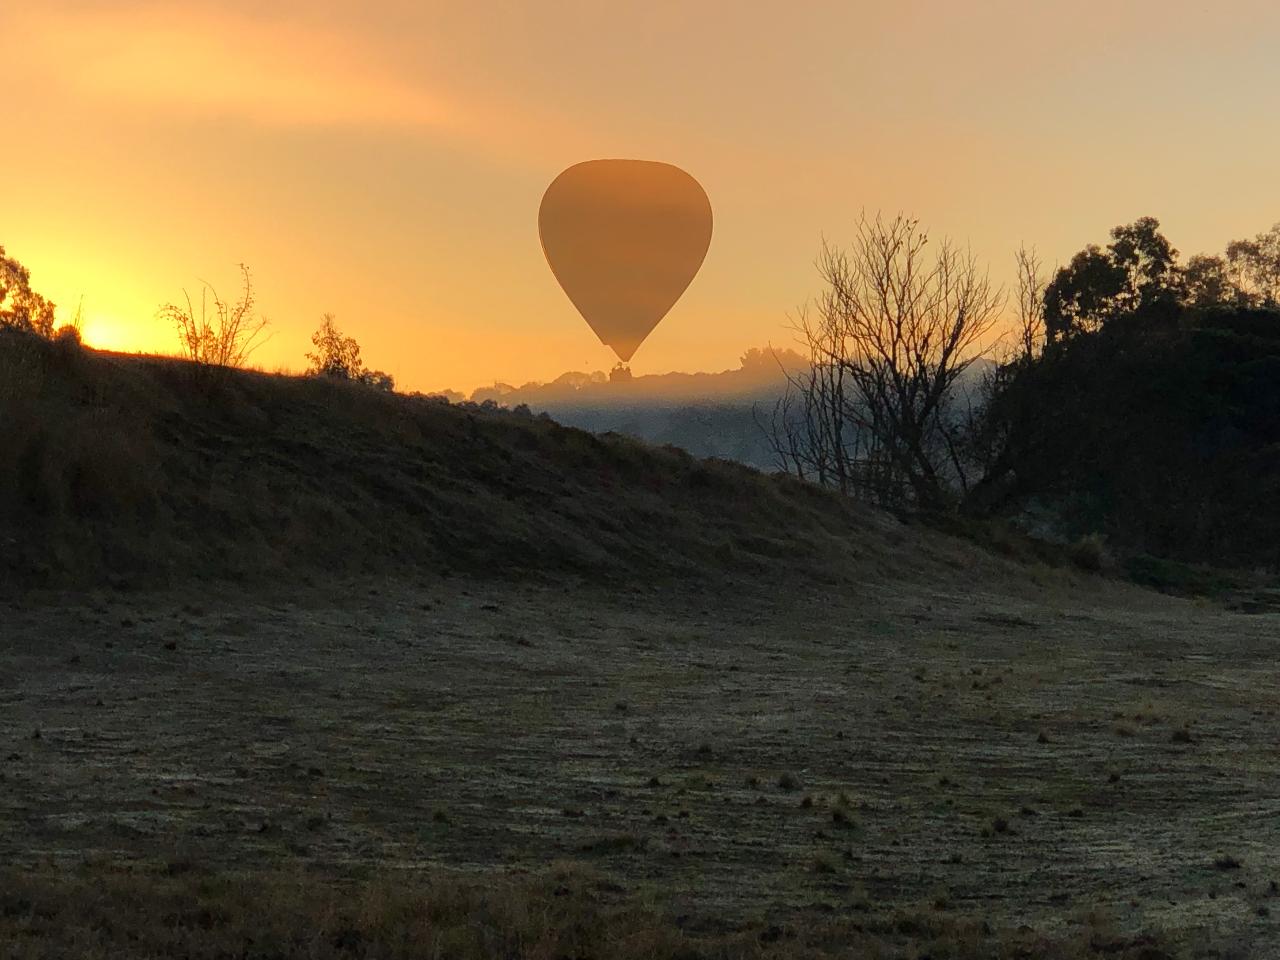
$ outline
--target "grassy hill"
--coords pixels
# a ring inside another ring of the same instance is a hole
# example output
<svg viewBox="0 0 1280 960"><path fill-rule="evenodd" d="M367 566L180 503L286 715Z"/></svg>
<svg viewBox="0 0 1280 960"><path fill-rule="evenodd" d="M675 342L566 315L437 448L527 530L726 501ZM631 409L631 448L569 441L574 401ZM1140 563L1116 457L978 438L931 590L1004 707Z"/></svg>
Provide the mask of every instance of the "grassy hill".
<svg viewBox="0 0 1280 960"><path fill-rule="evenodd" d="M1175 599L1092 577L1046 576L960 538L901 522L809 485L540 419L392 395L350 384L236 371L212 385L180 361L99 354L67 344L0 336L0 582L142 588L6 591L0 697L0 941L25 956L408 957L435 943L447 956L723 958L1117 957L1245 956L1280 937L1273 866L1279 826L1258 814L1279 771L1274 697L1276 614Z"/></svg>
<svg viewBox="0 0 1280 960"><path fill-rule="evenodd" d="M833 579L906 571L934 562L963 566L972 549L913 529L825 491L726 462L696 460L682 451L562 427L548 420L386 393L344 382L233 370L209 384L192 365L173 359L116 355L9 334L0 338L0 577L16 582L150 584L196 577L241 578L394 572L569 573L604 579L677 578L693 574L778 572Z"/></svg>

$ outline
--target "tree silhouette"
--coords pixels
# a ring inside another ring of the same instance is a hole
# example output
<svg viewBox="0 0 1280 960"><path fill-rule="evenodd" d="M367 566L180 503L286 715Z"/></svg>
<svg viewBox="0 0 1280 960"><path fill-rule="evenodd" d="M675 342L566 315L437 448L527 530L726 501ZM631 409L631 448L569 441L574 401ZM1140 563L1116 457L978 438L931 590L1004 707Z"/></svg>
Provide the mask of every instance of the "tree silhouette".
<svg viewBox="0 0 1280 960"><path fill-rule="evenodd" d="M15 259L6 256L4 248L0 245L0 328L9 328L37 334L47 338L53 335L55 305L31 289L29 270Z"/></svg>
<svg viewBox="0 0 1280 960"><path fill-rule="evenodd" d="M1182 266L1152 217L1112 230L1110 245L1086 247L1058 272L1044 294L1047 347L1039 352L1024 350L995 368L985 405L978 411L976 443L985 471L964 506L975 513L1016 513L1031 504L1047 513L1061 537L1103 532L1122 549L1185 558L1274 563L1280 528L1280 376L1280 228L1228 245L1226 255L1195 255Z"/></svg>
<svg viewBox="0 0 1280 960"><path fill-rule="evenodd" d="M1128 306L1135 309L1177 292L1178 283L1177 252L1159 230L1159 221L1152 217L1143 217L1131 224L1114 228L1111 232L1113 241L1108 247L1113 260L1125 273L1127 284Z"/></svg>
<svg viewBox="0 0 1280 960"><path fill-rule="evenodd" d="M344 336L337 327L335 315L325 312L320 326L310 339L316 351L305 354L311 365L307 371L309 375L321 375L344 379L358 379L363 369L360 347L354 338Z"/></svg>
<svg viewBox="0 0 1280 960"><path fill-rule="evenodd" d="M365 368L361 356L361 348L354 338L344 335L337 326L335 316L331 313L324 313L321 324L311 338L315 351L305 353L309 362L308 375L328 377L359 382L390 392L394 390L394 378L385 372Z"/></svg>
<svg viewBox="0 0 1280 960"><path fill-rule="evenodd" d="M1227 245L1226 259L1233 282L1246 302L1256 306L1273 307L1280 305L1280 222L1265 233L1261 233L1251 240L1239 240Z"/></svg>
<svg viewBox="0 0 1280 960"><path fill-rule="evenodd" d="M928 247L929 237L915 220L900 215L890 220L863 217L848 251L824 243L817 265L825 287L811 310L801 310L795 327L809 353L806 369L788 376L792 389L775 410L773 428L766 431L782 466L801 477L812 476L845 492L862 493L882 505L940 512L951 510L970 485L972 464L966 452L966 425L954 413L965 371L985 353L984 343L1003 306L1004 298L972 255L944 239Z"/></svg>
<svg viewBox="0 0 1280 960"><path fill-rule="evenodd" d="M1206 308L1240 302L1240 292L1233 280L1229 263L1221 256L1197 254L1190 258L1182 272L1182 297L1185 305L1196 308Z"/></svg>
<svg viewBox="0 0 1280 960"><path fill-rule="evenodd" d="M1152 217L1143 217L1131 224L1115 227L1111 232L1112 242L1104 249L1092 244L1075 255L1067 266L1060 269L1044 291L1044 318L1046 334L1050 341L1060 341L1082 333L1095 332L1115 318L1142 312L1158 303L1171 303L1179 297L1181 275L1176 263L1177 252L1159 231L1159 221Z"/></svg>

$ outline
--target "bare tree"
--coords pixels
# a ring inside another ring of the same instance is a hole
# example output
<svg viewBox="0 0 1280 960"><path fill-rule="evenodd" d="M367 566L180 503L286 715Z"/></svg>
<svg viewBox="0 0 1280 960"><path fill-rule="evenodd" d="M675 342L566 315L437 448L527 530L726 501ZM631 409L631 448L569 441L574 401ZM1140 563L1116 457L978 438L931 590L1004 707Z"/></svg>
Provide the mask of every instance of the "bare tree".
<svg viewBox="0 0 1280 960"><path fill-rule="evenodd" d="M1015 316L1011 331L993 346L993 360L964 394L964 402L960 410L968 462L974 463L977 480L966 487L966 509L982 512L1007 489L1006 481L1011 470L1011 431L1015 424L1020 427L1030 421L1018 411L1009 409L1008 397L1011 383L1041 355L1048 340L1045 322L1045 294L1048 283L1037 251L1024 245L1014 252L1016 284ZM995 407L1004 398L1002 416L991 416Z"/></svg>
<svg viewBox="0 0 1280 960"><path fill-rule="evenodd" d="M1039 353L1045 341L1044 302L1047 281L1043 273L1041 261L1035 248L1022 245L1015 254L1017 280L1018 340L1019 354L1023 359L1031 359Z"/></svg>
<svg viewBox="0 0 1280 960"><path fill-rule="evenodd" d="M793 474L799 479L808 479L813 469L811 431L813 420L808 410L800 407L812 396L811 392L803 387L797 390L787 389L775 402L767 418L761 415L758 405L753 407L753 417L774 455L777 468L783 472ZM789 384L793 386L797 382L790 378L796 375L789 375Z"/></svg>
<svg viewBox="0 0 1280 960"><path fill-rule="evenodd" d="M225 302L208 282L202 282L200 310L196 312L191 296L184 290L185 306L170 303L160 307L159 316L172 322L177 329L182 354L204 368L241 367L252 352L263 342L268 320L254 315L255 299L249 269L242 263L240 267L243 286L242 294L235 303Z"/></svg>
<svg viewBox="0 0 1280 960"><path fill-rule="evenodd" d="M934 511L949 509L968 488L975 468L966 447L963 374L985 353L984 342L1000 316L1004 297L969 253L944 240L927 256L928 236L914 219L899 215L891 220L862 217L848 251L824 242L817 265L825 287L810 310L802 311L795 326L810 357L810 370L790 383L795 396L781 401L774 416L774 446L798 473L806 467L819 481L862 494L884 505Z"/></svg>
<svg viewBox="0 0 1280 960"><path fill-rule="evenodd" d="M808 479L849 492L852 484L849 465L857 459L858 434L848 428L842 409L845 399L845 373L838 365L808 362L798 369L787 369L779 359L778 364L788 384L784 394L776 400L770 416L764 420L756 410L756 420L774 453L779 468L802 479ZM804 337L807 333L818 335L822 328L808 322L808 311L803 308L794 329ZM810 357L827 355L830 345L815 341L807 344Z"/></svg>

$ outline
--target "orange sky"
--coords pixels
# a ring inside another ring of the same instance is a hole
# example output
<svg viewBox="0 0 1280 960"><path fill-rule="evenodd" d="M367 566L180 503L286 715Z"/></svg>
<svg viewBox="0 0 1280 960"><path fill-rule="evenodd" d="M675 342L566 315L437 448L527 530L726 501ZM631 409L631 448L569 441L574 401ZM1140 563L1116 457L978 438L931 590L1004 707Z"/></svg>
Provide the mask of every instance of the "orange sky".
<svg viewBox="0 0 1280 960"><path fill-rule="evenodd" d="M0 79L9 95L0 197L0 243L32 269L34 287L71 310L83 295L87 340L105 347L171 352L177 339L155 316L157 306L203 278L231 291L240 260L250 264L275 335L253 360L266 368L302 368L311 333L325 310L362 343L366 360L413 390L549 379L568 369L607 369L614 361L556 285L539 248L536 211L544 189L562 169L585 158L630 157L677 163L703 183L715 210L715 236L700 275L632 361L635 373L732 368L746 346L788 342L785 314L816 290L813 260L822 234L842 242L860 209L911 212L939 232L970 243L1001 281L1011 278L1011 250L1025 239L1051 261L1063 259L1116 224L1152 213L1183 253L1214 249L1280 221L1279 8L1275 3L1114 0L871 3L846 0L610 3L600 0L467 4L426 0L304 0L142 3L47 0L0 5Z"/></svg>

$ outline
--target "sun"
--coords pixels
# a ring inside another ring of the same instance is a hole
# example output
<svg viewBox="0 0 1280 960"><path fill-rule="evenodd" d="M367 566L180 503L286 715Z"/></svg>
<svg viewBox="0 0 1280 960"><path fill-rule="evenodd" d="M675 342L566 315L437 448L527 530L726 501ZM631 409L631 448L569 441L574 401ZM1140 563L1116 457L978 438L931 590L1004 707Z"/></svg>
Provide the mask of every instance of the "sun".
<svg viewBox="0 0 1280 960"><path fill-rule="evenodd" d="M81 320L81 339L88 346L102 350L118 352L135 352L141 347L128 325L115 318L102 314L89 314Z"/></svg>

